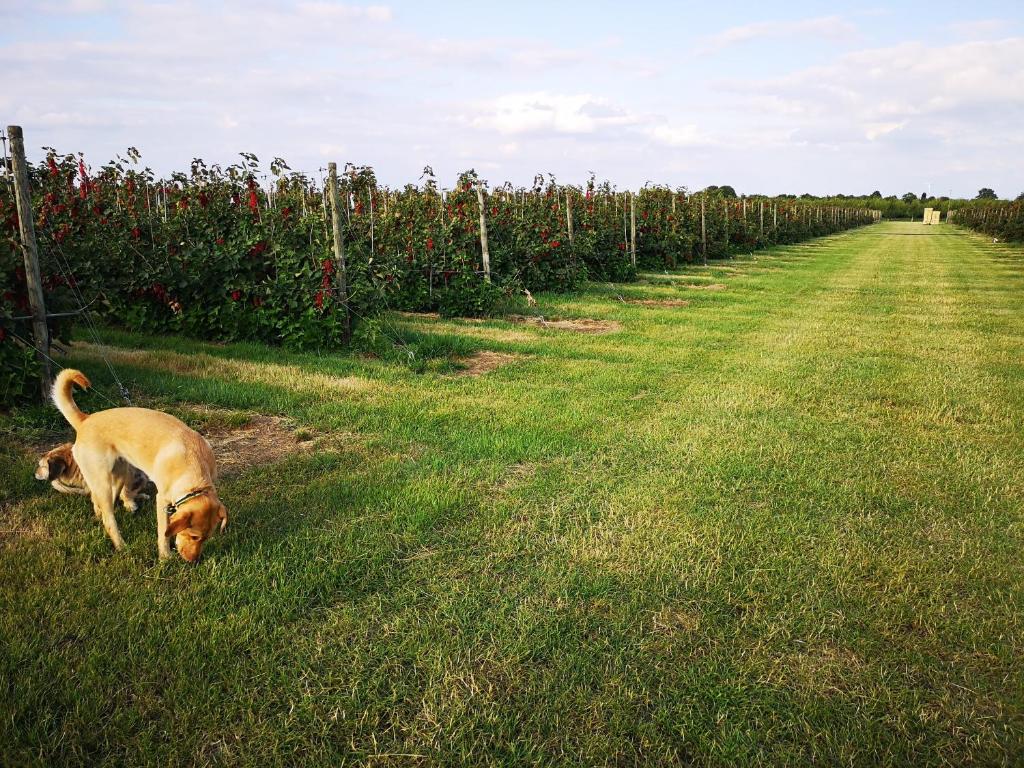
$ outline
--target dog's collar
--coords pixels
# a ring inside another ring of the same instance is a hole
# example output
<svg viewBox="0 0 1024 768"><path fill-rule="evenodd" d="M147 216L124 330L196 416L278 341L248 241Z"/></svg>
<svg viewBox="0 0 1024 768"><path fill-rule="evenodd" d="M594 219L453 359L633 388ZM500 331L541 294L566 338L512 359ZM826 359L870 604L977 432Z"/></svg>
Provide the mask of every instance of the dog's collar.
<svg viewBox="0 0 1024 768"><path fill-rule="evenodd" d="M177 512L181 505L194 498L204 494L211 490L212 486L205 486L189 492L177 500L169 503L166 507L166 513L170 516Z"/></svg>

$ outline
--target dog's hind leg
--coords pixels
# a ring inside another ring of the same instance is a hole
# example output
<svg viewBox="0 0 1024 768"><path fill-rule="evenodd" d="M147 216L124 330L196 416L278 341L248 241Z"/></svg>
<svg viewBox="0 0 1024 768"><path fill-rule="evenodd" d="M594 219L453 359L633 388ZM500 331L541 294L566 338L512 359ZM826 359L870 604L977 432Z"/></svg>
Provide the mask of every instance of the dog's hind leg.
<svg viewBox="0 0 1024 768"><path fill-rule="evenodd" d="M114 512L118 491L116 478L112 477L111 472L113 468L102 456L98 456L86 450L75 450L74 454L82 474L90 491L91 499L97 516L101 521L107 534L116 550L121 550L125 545L117 524Z"/></svg>

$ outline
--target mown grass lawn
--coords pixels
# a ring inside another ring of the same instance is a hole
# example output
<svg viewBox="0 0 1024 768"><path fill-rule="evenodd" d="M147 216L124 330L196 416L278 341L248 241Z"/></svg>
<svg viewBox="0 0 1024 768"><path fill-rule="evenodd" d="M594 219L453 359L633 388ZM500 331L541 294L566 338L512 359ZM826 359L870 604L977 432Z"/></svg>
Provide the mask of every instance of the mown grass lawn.
<svg viewBox="0 0 1024 768"><path fill-rule="evenodd" d="M9 764L373 764L1020 765L1024 759L1024 253L945 227L885 223L858 232L574 295L539 297L544 315L618 321L618 332L590 335L519 324L394 317L395 328L429 361L425 371L385 360L105 333L114 364L141 403L171 410L197 426L245 422L252 412L284 417L314 447L233 473L221 485L233 522L198 567L156 561L153 506L120 518L129 549L115 555L84 498L60 496L31 478L34 459L19 447L68 435L53 408L3 418L0 539L0 761ZM444 357L483 349L519 356L482 376L458 376ZM95 347L78 344L69 358L110 395L110 380ZM689 300L684 306L642 306L619 299ZM99 395L78 396L86 411L106 407Z"/></svg>

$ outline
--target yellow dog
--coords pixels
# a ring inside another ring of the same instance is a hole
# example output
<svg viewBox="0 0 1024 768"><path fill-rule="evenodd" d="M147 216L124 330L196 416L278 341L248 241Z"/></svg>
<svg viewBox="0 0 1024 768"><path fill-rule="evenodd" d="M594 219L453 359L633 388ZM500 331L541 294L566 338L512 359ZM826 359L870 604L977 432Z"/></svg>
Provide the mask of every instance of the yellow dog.
<svg viewBox="0 0 1024 768"><path fill-rule="evenodd" d="M218 526L223 532L228 522L227 510L217 497L215 459L211 447L203 437L173 416L149 409L126 407L85 414L77 406L72 395L73 383L87 389L91 383L80 371L69 369L59 373L53 388L53 398L57 407L77 433L72 453L88 488L94 508L115 548L120 550L124 545L114 514L115 503L122 489L125 477L118 469L126 463L144 472L156 486L157 541L159 557L170 557L170 537L175 537L176 548L183 559L191 563L199 561L203 545Z"/></svg>

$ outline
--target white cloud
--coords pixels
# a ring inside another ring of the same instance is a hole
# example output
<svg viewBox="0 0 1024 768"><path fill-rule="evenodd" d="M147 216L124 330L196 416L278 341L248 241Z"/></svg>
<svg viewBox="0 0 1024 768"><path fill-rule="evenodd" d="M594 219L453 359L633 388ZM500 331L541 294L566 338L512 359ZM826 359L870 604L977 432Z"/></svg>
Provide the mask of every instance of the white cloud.
<svg viewBox="0 0 1024 768"><path fill-rule="evenodd" d="M787 21L770 21L756 22L732 27L705 39L699 52L706 53L716 52L730 46L761 39L772 39L792 37L809 37L833 40L844 40L853 38L857 32L856 25L838 16L827 16L815 18Z"/></svg>
<svg viewBox="0 0 1024 768"><path fill-rule="evenodd" d="M303 17L320 20L334 20L365 19L376 22L388 22L392 20L393 13L390 7L373 5L363 7L346 5L330 2L300 2L296 7L298 14Z"/></svg>
<svg viewBox="0 0 1024 768"><path fill-rule="evenodd" d="M707 145L713 143L712 139L700 131L696 124L689 124L677 125L663 124L650 127L647 132L650 138L669 147L689 147Z"/></svg>
<svg viewBox="0 0 1024 768"><path fill-rule="evenodd" d="M1002 19L984 19L980 20L962 21L950 23L947 27L957 37L967 40L989 39L1003 37L1015 26L1012 22Z"/></svg>
<svg viewBox="0 0 1024 768"><path fill-rule="evenodd" d="M901 122L877 123L867 123L865 126L865 136L869 141L873 141L881 137L906 127L906 121Z"/></svg>
<svg viewBox="0 0 1024 768"><path fill-rule="evenodd" d="M833 144L855 143L864 139L875 141L904 134L916 140L929 137L943 141L954 140L962 147L976 142L990 143L994 137L1016 143L1024 140L1024 37L993 41L978 41L942 46L911 43L844 54L828 65L809 68L781 78L751 82L730 82L723 86L745 95L764 112L797 127L805 135L829 135Z"/></svg>
<svg viewBox="0 0 1024 768"><path fill-rule="evenodd" d="M507 135L534 133L576 134L591 134L603 128L627 126L637 123L639 118L613 105L606 99L587 94L558 94L541 91L530 93L511 93L479 104L475 115L468 122L475 127L492 129Z"/></svg>

